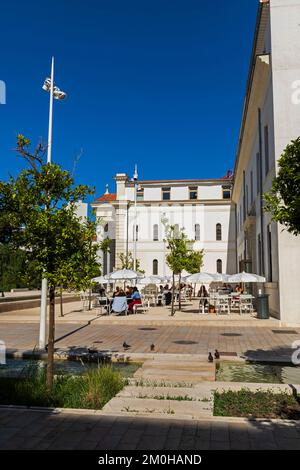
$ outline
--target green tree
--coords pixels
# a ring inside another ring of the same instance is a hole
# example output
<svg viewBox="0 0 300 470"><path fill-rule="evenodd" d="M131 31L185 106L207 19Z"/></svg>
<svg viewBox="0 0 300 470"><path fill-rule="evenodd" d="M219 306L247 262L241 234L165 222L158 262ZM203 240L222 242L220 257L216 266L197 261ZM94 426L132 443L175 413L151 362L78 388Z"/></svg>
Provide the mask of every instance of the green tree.
<svg viewBox="0 0 300 470"><path fill-rule="evenodd" d="M119 259L121 263L121 269L128 269L133 270L134 268L134 261L133 256L131 251L129 251L127 255L124 253L120 253L119 255ZM136 259L136 272L143 273L145 271L140 268L140 260L138 259Z"/></svg>
<svg viewBox="0 0 300 470"><path fill-rule="evenodd" d="M90 279L100 273L100 269L97 259L98 244L93 241L96 231L95 222L87 219L83 224L76 215L76 203L89 194L93 194L93 190L83 185L74 186L74 181L68 171L62 170L58 164L44 164L43 159L46 149L40 144L32 154L30 150L30 141L19 134L17 142L17 153L28 162L29 168L24 170L15 178L11 177L8 182L0 182L0 227L4 227L9 236L11 242L15 248L22 248L28 264L28 278L32 277L47 278L49 290L49 322L47 380L47 384L50 389L53 383L53 366L55 331L55 287L79 289L85 288Z"/></svg>
<svg viewBox="0 0 300 470"><path fill-rule="evenodd" d="M175 275L179 275L179 286L180 288L182 271L186 271L190 273L199 272L203 262L203 250L199 251L193 251L193 242L188 239L183 229L178 230L172 225L165 223L165 229L167 246L168 252L166 256L166 260L167 264L172 271L172 275L173 279L172 284L172 298L171 315L174 316L175 312L174 306L175 292ZM179 294L179 310L181 310L181 297Z"/></svg>
<svg viewBox="0 0 300 470"><path fill-rule="evenodd" d="M299 235L300 231L300 136L296 140L291 142L285 149L278 162L278 172L277 176L273 181L271 191L264 195L265 203L265 211L272 214L272 220L280 223L285 227L287 231L295 235Z"/></svg>

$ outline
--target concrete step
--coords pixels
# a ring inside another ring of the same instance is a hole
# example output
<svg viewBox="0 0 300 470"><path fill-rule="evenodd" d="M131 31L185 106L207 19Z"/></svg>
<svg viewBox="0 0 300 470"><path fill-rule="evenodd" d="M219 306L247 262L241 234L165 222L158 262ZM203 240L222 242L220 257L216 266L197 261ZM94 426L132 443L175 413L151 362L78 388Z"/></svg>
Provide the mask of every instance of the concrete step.
<svg viewBox="0 0 300 470"><path fill-rule="evenodd" d="M142 367L135 372L134 378L138 380L142 380L160 382L175 383L177 382L190 384L202 382L215 381L215 364L204 362L183 359L176 361L170 359L153 358L155 359L145 361Z"/></svg>
<svg viewBox="0 0 300 470"><path fill-rule="evenodd" d="M199 388L201 387L177 387L167 386L163 387L139 386L129 385L117 394L117 397L128 398L151 398L164 397L168 399L171 397L176 397L189 398L185 401L206 401L212 399L212 394L210 386Z"/></svg>
<svg viewBox="0 0 300 470"><path fill-rule="evenodd" d="M212 417L212 402L190 401L183 401L159 399L147 398L116 397L109 401L102 410L103 414L117 415L150 416L171 417L179 419L199 419Z"/></svg>

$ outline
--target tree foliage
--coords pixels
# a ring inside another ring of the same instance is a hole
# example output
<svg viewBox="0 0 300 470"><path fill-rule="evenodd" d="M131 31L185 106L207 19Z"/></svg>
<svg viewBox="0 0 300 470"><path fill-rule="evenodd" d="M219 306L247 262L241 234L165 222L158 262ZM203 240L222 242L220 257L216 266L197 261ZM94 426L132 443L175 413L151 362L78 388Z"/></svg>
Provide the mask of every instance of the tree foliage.
<svg viewBox="0 0 300 470"><path fill-rule="evenodd" d="M273 181L271 191L264 195L265 203L265 211L270 212L273 220L280 223L285 227L287 231L295 235L299 235L300 231L300 136L288 145L278 161L278 172L277 176Z"/></svg>
<svg viewBox="0 0 300 470"><path fill-rule="evenodd" d="M192 274L193 273L199 272L203 263L203 257L204 255L203 250L197 251L193 250L193 241L188 240L188 238L183 229L178 231L175 226L165 223L165 229L167 246L168 252L166 256L166 261L173 274L173 285L172 308L171 314L174 315L174 297L175 289L174 276L179 274L179 284L180 286L181 275L184 270ZM180 296L179 297L179 311L181 308Z"/></svg>
<svg viewBox="0 0 300 470"><path fill-rule="evenodd" d="M31 153L29 140L19 134L17 144L17 153L29 163L29 168L23 169L16 178L11 177L7 182L0 182L0 226L12 246L16 249L22 249L26 258L28 270L27 274L29 279L33 277L46 278L48 282L50 303L49 318L48 363L49 374L48 383L51 387L53 380L54 326L55 304L55 287L61 287L84 289L90 285L91 278L100 274L100 268L96 258L99 247L93 240L96 232L95 222L88 219L81 221L76 214L76 204L88 195L93 193L92 189L83 185L74 186L74 178L57 164L43 163L45 148L40 144L35 151Z"/></svg>
<svg viewBox="0 0 300 470"><path fill-rule="evenodd" d="M128 269L133 270L134 268L134 261L133 256L131 251L129 251L128 254L122 253L119 254L119 258L121 265L121 269ZM145 271L140 268L140 260L138 259L136 259L136 272L143 273Z"/></svg>

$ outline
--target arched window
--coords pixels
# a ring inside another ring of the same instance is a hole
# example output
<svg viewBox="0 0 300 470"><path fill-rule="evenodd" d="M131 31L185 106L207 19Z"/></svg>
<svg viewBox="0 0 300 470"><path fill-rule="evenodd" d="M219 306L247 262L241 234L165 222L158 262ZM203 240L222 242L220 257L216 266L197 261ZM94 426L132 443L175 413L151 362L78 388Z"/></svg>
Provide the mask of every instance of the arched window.
<svg viewBox="0 0 300 470"><path fill-rule="evenodd" d="M222 239L222 227L220 223L216 224L216 239L217 241L221 241Z"/></svg>
<svg viewBox="0 0 300 470"><path fill-rule="evenodd" d="M221 275L222 271L222 260L220 259L218 259L216 263L217 271L217 273L220 273Z"/></svg>
<svg viewBox="0 0 300 470"><path fill-rule="evenodd" d="M158 261L159 260L155 259L153 261L153 275L158 275Z"/></svg>
<svg viewBox="0 0 300 470"><path fill-rule="evenodd" d="M199 224L195 224L195 241L199 241L200 239L200 226Z"/></svg>
<svg viewBox="0 0 300 470"><path fill-rule="evenodd" d="M157 241L159 240L158 231L158 224L154 224L153 227L153 241Z"/></svg>
<svg viewBox="0 0 300 470"><path fill-rule="evenodd" d="M104 226L104 232L108 232L108 227L109 227L107 222Z"/></svg>

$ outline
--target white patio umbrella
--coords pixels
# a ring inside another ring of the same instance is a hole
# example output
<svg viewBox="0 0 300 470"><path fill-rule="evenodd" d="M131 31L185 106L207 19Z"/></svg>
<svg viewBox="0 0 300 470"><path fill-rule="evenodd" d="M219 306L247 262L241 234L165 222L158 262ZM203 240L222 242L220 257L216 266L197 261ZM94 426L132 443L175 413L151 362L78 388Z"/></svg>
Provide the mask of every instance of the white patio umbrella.
<svg viewBox="0 0 300 470"><path fill-rule="evenodd" d="M164 278L156 275L151 275L143 278L138 279L138 284L146 285L151 284L160 284L164 282Z"/></svg>
<svg viewBox="0 0 300 470"><path fill-rule="evenodd" d="M194 284L201 283L207 283L215 282L216 280L213 274L208 273L204 272L200 272L185 277L184 280L190 283L196 283Z"/></svg>
<svg viewBox="0 0 300 470"><path fill-rule="evenodd" d="M250 273L242 272L243 273L238 273L233 275L229 275L227 281L225 282L232 283L264 283L266 282L266 278L258 275Z"/></svg>
<svg viewBox="0 0 300 470"><path fill-rule="evenodd" d="M103 276L99 276L92 279L92 281L96 283L103 284L108 284L110 281Z"/></svg>
<svg viewBox="0 0 300 470"><path fill-rule="evenodd" d="M214 280L214 282L220 282L227 283L228 281L228 279L230 275L223 273L215 273L217 274L213 274Z"/></svg>
<svg viewBox="0 0 300 470"><path fill-rule="evenodd" d="M139 273L138 273L135 271L127 269L123 269L108 274L104 277L107 277L105 278L112 281L121 280L134 280L144 276Z"/></svg>

